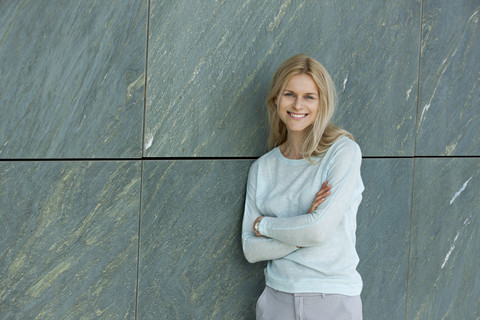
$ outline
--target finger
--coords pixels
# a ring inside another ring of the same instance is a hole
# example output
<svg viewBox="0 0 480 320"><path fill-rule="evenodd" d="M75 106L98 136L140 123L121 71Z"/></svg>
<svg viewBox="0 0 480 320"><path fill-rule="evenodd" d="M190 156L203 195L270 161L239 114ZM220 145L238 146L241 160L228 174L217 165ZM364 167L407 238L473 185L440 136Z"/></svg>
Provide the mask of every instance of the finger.
<svg viewBox="0 0 480 320"><path fill-rule="evenodd" d="M321 195L328 193L330 193L330 189L325 189L327 190L322 190L316 193L316 196Z"/></svg>
<svg viewBox="0 0 480 320"><path fill-rule="evenodd" d="M329 186L323 187L317 192L317 194L326 192L330 190L331 190L331 185L327 185Z"/></svg>
<svg viewBox="0 0 480 320"><path fill-rule="evenodd" d="M330 185L325 185L327 186L322 186L322 189L321 187L320 191L325 190L329 190L333 187Z"/></svg>
<svg viewBox="0 0 480 320"><path fill-rule="evenodd" d="M323 198L321 199L319 199L315 201L314 202L312 205L312 209L315 210L319 205L325 201L325 199Z"/></svg>
<svg viewBox="0 0 480 320"><path fill-rule="evenodd" d="M307 212L311 214L312 213L317 209L320 204L324 202L325 199L322 199L317 202L313 203L309 211Z"/></svg>
<svg viewBox="0 0 480 320"><path fill-rule="evenodd" d="M315 201L321 199L326 198L332 193L328 192L325 192L325 193L317 195L314 200Z"/></svg>
<svg viewBox="0 0 480 320"><path fill-rule="evenodd" d="M325 198L320 198L322 199L318 199L315 203L316 207L319 207L317 206L325 201Z"/></svg>

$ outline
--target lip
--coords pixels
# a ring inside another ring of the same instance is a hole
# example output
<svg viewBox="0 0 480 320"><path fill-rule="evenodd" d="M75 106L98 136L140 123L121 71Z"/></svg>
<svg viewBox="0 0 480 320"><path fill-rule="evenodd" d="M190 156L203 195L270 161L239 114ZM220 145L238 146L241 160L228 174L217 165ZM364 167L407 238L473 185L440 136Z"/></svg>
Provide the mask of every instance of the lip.
<svg viewBox="0 0 480 320"><path fill-rule="evenodd" d="M289 117L295 120L300 120L305 118L309 115L305 113L298 113L288 112L286 113L290 116Z"/></svg>

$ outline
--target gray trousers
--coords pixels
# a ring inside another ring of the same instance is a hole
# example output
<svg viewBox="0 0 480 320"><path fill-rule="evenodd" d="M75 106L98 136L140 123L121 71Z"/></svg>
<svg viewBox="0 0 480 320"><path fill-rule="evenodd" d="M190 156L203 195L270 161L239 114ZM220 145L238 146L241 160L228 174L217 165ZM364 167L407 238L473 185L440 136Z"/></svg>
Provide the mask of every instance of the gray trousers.
<svg viewBox="0 0 480 320"><path fill-rule="evenodd" d="M267 286L257 301L256 312L256 320L314 320L362 320L362 304L360 296L350 296L335 294L305 293L296 294L282 292Z"/></svg>

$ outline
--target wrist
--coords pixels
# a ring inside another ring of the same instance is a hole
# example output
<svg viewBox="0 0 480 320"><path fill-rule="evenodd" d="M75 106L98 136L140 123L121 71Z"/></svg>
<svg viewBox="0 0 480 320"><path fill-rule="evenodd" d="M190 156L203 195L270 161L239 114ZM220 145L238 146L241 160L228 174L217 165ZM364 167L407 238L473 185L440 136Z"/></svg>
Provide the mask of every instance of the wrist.
<svg viewBox="0 0 480 320"><path fill-rule="evenodd" d="M255 221L253 225L254 232L257 237L262 237L262 234L260 232L260 223L263 217L261 216L259 217L258 217Z"/></svg>
<svg viewBox="0 0 480 320"><path fill-rule="evenodd" d="M254 229L259 235L260 233L259 228L260 220L259 220L255 222L254 225Z"/></svg>

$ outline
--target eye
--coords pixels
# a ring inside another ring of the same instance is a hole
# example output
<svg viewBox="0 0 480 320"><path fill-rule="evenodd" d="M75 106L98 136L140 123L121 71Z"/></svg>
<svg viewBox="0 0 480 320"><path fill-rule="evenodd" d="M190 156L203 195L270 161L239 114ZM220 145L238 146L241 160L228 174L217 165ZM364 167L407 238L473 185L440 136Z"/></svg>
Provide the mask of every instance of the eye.
<svg viewBox="0 0 480 320"><path fill-rule="evenodd" d="M309 99L313 100L316 98L314 97L309 95L305 97L307 98L305 99Z"/></svg>
<svg viewBox="0 0 480 320"><path fill-rule="evenodd" d="M285 94L284 92L284 96L293 97L294 95L294 94L290 92L286 92Z"/></svg>

